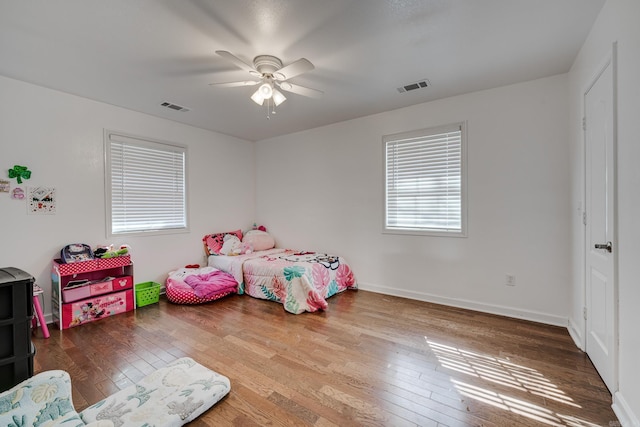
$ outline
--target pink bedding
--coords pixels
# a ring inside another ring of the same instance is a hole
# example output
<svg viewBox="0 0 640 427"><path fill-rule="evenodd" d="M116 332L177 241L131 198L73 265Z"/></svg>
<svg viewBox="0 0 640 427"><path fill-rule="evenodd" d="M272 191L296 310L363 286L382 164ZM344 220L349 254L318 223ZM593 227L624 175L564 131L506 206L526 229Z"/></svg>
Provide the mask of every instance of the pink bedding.
<svg viewBox="0 0 640 427"><path fill-rule="evenodd" d="M245 292L253 297L270 300L282 303L286 311L296 314L326 309L328 305L326 299L347 289L357 289L357 283L351 268L342 257L319 253L279 249L273 249L237 256L209 256L209 265L231 274L240 285L239 293Z"/></svg>
<svg viewBox="0 0 640 427"><path fill-rule="evenodd" d="M181 304L198 304L213 301L233 293L236 293L238 289L238 284L231 274L223 272L211 267L205 267L201 269L183 268L171 272L166 280L166 295L170 302Z"/></svg>
<svg viewBox="0 0 640 427"><path fill-rule="evenodd" d="M207 298L218 293L234 289L239 285L231 275L218 270L208 273L189 275L184 278L184 282L188 284L193 289L195 294L200 298Z"/></svg>

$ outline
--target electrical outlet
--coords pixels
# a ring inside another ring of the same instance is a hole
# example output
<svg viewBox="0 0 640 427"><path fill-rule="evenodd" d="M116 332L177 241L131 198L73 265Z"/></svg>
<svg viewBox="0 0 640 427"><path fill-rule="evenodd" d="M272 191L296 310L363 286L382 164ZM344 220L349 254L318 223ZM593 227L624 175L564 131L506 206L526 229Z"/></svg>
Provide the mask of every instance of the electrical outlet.
<svg viewBox="0 0 640 427"><path fill-rule="evenodd" d="M508 286L515 286L516 284L516 279L514 275L507 274L505 277L505 285Z"/></svg>

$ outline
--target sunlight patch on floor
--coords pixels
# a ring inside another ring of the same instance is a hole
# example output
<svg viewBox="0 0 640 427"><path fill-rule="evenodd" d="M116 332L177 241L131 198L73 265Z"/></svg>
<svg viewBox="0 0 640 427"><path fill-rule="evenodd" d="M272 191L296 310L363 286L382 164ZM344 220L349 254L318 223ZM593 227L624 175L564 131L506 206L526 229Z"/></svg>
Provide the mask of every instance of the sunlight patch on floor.
<svg viewBox="0 0 640 427"><path fill-rule="evenodd" d="M425 337L427 343L442 367L468 376L530 394L555 401L574 408L581 408L569 396L537 370L513 363L505 358L498 358L484 354L460 349L435 342ZM564 415L527 401L482 387L452 378L451 381L460 394L497 408L517 414L547 425L558 426L587 427L596 427L597 425L574 416Z"/></svg>

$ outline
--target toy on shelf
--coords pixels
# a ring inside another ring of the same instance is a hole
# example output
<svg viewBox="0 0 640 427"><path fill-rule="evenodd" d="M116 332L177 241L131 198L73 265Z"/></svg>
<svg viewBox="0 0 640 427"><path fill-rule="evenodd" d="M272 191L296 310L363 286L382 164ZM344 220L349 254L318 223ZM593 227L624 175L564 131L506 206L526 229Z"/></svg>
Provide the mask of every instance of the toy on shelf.
<svg viewBox="0 0 640 427"><path fill-rule="evenodd" d="M121 245L119 249L115 249L113 244L108 246L102 246L97 248L94 252L95 257L103 259L113 258L124 255L129 254L130 246L128 245Z"/></svg>
<svg viewBox="0 0 640 427"><path fill-rule="evenodd" d="M80 243L73 243L75 244L70 244L63 247L60 252L60 259L65 263L70 263L81 262L95 259L94 258L94 254L90 246L86 244Z"/></svg>

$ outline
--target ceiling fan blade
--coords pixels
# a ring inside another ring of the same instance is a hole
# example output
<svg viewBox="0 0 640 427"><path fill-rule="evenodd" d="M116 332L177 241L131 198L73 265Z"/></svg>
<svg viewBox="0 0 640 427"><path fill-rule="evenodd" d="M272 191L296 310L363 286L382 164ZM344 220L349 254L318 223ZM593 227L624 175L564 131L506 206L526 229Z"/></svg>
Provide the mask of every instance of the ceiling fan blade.
<svg viewBox="0 0 640 427"><path fill-rule="evenodd" d="M233 82L229 82L213 83L209 83L210 86L225 87L235 87L248 86L252 86L256 85L260 83L259 81L237 81Z"/></svg>
<svg viewBox="0 0 640 427"><path fill-rule="evenodd" d="M248 72L260 74L254 68L254 67L246 63L228 51L218 50L216 53L231 62L238 67Z"/></svg>
<svg viewBox="0 0 640 427"><path fill-rule="evenodd" d="M304 58L302 58L276 71L273 75L275 80L283 81L294 77L314 69L314 66L311 62Z"/></svg>
<svg viewBox="0 0 640 427"><path fill-rule="evenodd" d="M321 98L323 95L325 93L319 90L298 85L287 82L276 83L282 90L286 91L300 95L309 97L314 98Z"/></svg>

